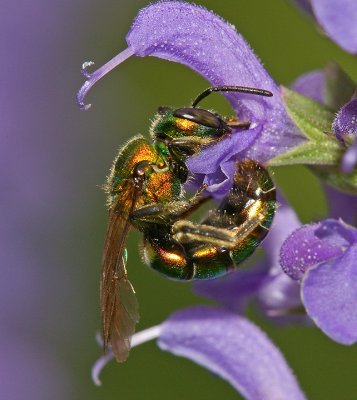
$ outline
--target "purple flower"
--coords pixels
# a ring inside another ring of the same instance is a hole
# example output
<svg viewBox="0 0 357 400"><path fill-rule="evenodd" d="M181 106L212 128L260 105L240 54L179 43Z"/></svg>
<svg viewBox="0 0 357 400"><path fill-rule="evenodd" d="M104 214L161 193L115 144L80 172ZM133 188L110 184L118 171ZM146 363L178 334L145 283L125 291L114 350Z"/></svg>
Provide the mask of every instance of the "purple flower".
<svg viewBox="0 0 357 400"><path fill-rule="evenodd" d="M295 0L296 3L305 11L316 19L318 23L323 29L327 35L343 49L351 53L357 53L357 4L355 0Z"/></svg>
<svg viewBox="0 0 357 400"><path fill-rule="evenodd" d="M281 353L261 330L245 318L223 309L200 306L190 308L174 313L163 323L138 333L132 339L132 347L157 337L159 347L176 355L185 357L207 368L215 374L226 380L248 400L269 400L284 399L301 400L305 398L293 374ZM113 358L113 354L109 353L97 361L92 370L92 376L95 383L100 385L99 374L106 363Z"/></svg>
<svg viewBox="0 0 357 400"><path fill-rule="evenodd" d="M221 302L225 307L243 314L246 305L249 300L255 300L264 313L268 316L276 318L287 317L290 319L289 312L301 306L298 284L283 273L280 266L279 259L279 250L285 239L296 229L301 225L294 211L286 203L280 194L278 199L281 205L277 210L269 234L262 244L267 256L254 267L247 270L239 270L221 279L199 282L195 284L194 289L197 293L206 297Z"/></svg>
<svg viewBox="0 0 357 400"><path fill-rule="evenodd" d="M281 265L287 275L301 283L301 295L302 301L308 314L314 321L329 337L342 344L354 344L357 340L357 229L344 223L340 220L328 219L317 224L306 225L295 231L284 243L281 249Z"/></svg>
<svg viewBox="0 0 357 400"><path fill-rule="evenodd" d="M261 88L271 91L275 97L268 98L232 93L226 95L239 119L251 123L250 128L232 135L188 162L189 169L210 185L210 190L217 196L222 196L229 190L237 159L249 157L264 162L303 141L297 129L286 113L279 88L265 70L248 45L232 26L202 7L178 1L166 1L152 4L140 11L127 37L128 48L108 63L91 74L85 70L92 63L84 63L83 72L88 79L78 93L78 102L85 110L84 97L93 84L117 65L132 55L141 56L155 56L187 65L207 79L211 85L239 85ZM228 381L248 399L274 399L281 398L300 399L304 397L283 357L266 335L244 317L220 308L199 307L178 312L160 325L134 335L132 342L133 346L157 337L159 346L175 354L185 356L204 366ZM298 302L298 285L279 270L276 250L269 246L275 269L265 267L260 271L253 271L249 277L252 287L245 285L246 297L253 293L265 282L273 287L277 281L277 289L269 307L282 308L289 304ZM99 384L98 376L103 366L113 357L110 353L98 360L93 369L93 380ZM295 228L293 224L283 238ZM266 304L263 290L261 301ZM276 231L280 241L282 236Z"/></svg>
<svg viewBox="0 0 357 400"><path fill-rule="evenodd" d="M193 69L207 79L211 85L237 85L261 88L273 92L273 98L233 93L225 94L240 120L251 122L250 128L244 131L235 132L228 138L202 152L198 157L191 158L187 163L191 172L201 175L196 179L209 184L209 190L219 197L225 194L231 186L235 160L243 158L251 158L264 162L302 142L303 138L287 114L277 85L268 74L241 35L229 24L216 15L202 7L179 1L164 1L150 5L139 12L127 37L128 48L92 74L88 73L85 68L92 63L85 63L83 72L88 79L78 93L78 103L86 110L89 106L84 105L84 98L90 88L108 72L130 56L154 56L181 63Z"/></svg>
<svg viewBox="0 0 357 400"><path fill-rule="evenodd" d="M327 220L317 224L304 226L293 233L284 243L281 249L281 265L288 276L300 283L301 298L309 317L329 336L340 343L351 344L356 341L357 307L357 283L353 276L355 272L353 268L357 263L356 229L351 226L346 225L341 221ZM314 71L304 75L294 82L293 89L319 102L340 110L335 118L332 128L340 140L355 134L355 126L356 112L354 100L347 101L352 94L353 87L336 65L330 65L323 71ZM356 223L357 211L357 195L344 193L326 185L324 187L329 207L329 215L334 218L341 218L350 223ZM342 163L343 172L351 171L357 159L355 145L352 145L344 155Z"/></svg>
<svg viewBox="0 0 357 400"><path fill-rule="evenodd" d="M345 344L353 344L357 339L356 331L357 325L357 280L355 279L357 263L357 230L339 220L328 219L317 224L307 225L295 231L284 243L281 249L281 264L286 274L300 283L301 299L310 318L330 337L336 341ZM335 65L330 65L323 71L314 71L304 75L294 82L293 88L301 93L333 108L339 109L332 126L335 134L342 142L346 137L356 135L356 123L357 113L355 99L348 101L354 87ZM329 207L329 216L335 218L340 218L352 224L357 222L357 195L344 193L326 185L324 187ZM356 144L352 144L346 152L342 161L342 172L351 172L357 160Z"/></svg>

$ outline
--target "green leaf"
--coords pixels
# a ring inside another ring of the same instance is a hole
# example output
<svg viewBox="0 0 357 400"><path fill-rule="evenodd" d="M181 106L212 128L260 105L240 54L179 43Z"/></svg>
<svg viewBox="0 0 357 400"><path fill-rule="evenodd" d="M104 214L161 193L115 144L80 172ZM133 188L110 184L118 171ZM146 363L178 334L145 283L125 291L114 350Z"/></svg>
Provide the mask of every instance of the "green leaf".
<svg viewBox="0 0 357 400"><path fill-rule="evenodd" d="M285 87L282 87L282 97L285 103L289 115L301 130L303 135L308 139L319 143L327 140L334 141L338 141L333 137L328 137L325 132L331 132L331 126L334 118L334 114L331 110L307 97L304 96Z"/></svg>

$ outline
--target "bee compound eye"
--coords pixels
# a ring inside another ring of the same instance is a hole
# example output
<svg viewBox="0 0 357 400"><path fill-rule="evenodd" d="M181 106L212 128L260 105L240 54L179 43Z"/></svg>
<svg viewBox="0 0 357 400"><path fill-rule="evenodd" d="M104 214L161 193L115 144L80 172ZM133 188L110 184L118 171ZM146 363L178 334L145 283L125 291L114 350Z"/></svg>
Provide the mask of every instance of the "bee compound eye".
<svg viewBox="0 0 357 400"><path fill-rule="evenodd" d="M148 161L142 161L135 165L133 172L134 177L142 177L151 169L152 169L151 163Z"/></svg>

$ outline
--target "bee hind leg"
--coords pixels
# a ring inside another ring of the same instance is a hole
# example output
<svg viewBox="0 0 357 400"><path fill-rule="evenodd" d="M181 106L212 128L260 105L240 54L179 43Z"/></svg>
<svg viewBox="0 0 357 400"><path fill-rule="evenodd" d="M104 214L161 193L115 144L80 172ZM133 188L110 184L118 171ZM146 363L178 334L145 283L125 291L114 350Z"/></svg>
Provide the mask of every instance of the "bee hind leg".
<svg viewBox="0 0 357 400"><path fill-rule="evenodd" d="M223 248L232 250L236 247L237 237L237 233L233 230L207 225L201 224L197 224L184 220L179 220L172 225L172 238L181 244L199 243L201 244L212 245L218 248Z"/></svg>

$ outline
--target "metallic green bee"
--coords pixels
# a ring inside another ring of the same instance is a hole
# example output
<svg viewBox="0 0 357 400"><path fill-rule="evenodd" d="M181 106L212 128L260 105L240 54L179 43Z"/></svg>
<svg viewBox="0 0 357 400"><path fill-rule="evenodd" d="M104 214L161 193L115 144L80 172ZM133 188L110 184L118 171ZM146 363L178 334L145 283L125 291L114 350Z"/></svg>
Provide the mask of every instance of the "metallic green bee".
<svg viewBox="0 0 357 400"><path fill-rule="evenodd" d="M254 160L238 161L233 186L228 195L216 209L212 209L200 224L185 219L211 197L202 195L206 186L202 186L189 200L184 196L183 185L189 176L185 161L190 156L198 154L202 149L215 143L231 133L233 128L248 128L250 123L224 118L217 114L197 107L198 102L214 91L235 91L271 97L270 91L236 86L223 86L206 89L193 103L191 107L177 109L160 107L151 128L152 143L141 136L134 137L120 151L114 162L105 187L108 197L109 219L103 255L100 287L104 345L104 351L110 345L118 361L122 362L127 358L130 348L130 340L139 317L137 302L133 288L127 277L125 244L130 227L138 229L144 235L141 247L143 259L147 265L172 279L183 280L211 279L225 274L233 270L252 253L267 234L275 212L275 187L266 169Z"/></svg>

